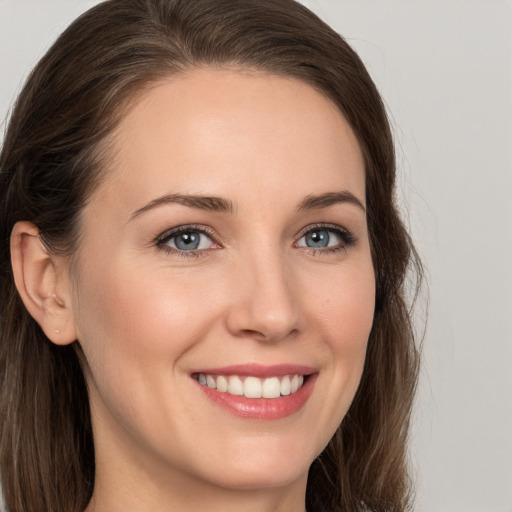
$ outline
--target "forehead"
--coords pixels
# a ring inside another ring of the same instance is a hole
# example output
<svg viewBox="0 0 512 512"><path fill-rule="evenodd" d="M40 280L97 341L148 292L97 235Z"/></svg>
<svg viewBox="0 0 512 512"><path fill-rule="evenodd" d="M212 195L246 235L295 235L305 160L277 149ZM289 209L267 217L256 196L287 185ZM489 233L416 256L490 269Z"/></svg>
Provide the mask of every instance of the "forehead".
<svg viewBox="0 0 512 512"><path fill-rule="evenodd" d="M239 194L242 187L250 189L252 196L268 194L268 186L272 185L283 193L294 189L294 185L301 185L299 192L322 193L326 189L350 189L364 200L364 164L359 145L350 127L334 104L311 86L299 80L252 71L216 69L198 69L184 75L160 81L138 94L127 109L112 138L112 152L104 191L115 188L117 197L130 203L147 201L165 192L175 192L222 195Z"/></svg>

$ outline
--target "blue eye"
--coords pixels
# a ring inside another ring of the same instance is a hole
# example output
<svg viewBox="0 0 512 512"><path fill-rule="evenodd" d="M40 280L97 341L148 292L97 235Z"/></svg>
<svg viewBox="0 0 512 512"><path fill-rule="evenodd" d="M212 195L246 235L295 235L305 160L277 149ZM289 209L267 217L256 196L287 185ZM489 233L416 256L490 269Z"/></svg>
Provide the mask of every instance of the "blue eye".
<svg viewBox="0 0 512 512"><path fill-rule="evenodd" d="M188 252L206 250L214 247L215 244L210 236L204 230L189 227L179 228L167 233L158 240L158 246L180 252Z"/></svg>
<svg viewBox="0 0 512 512"><path fill-rule="evenodd" d="M331 232L327 230L316 230L308 232L304 237L305 246L315 248L323 248L338 244L339 242L338 237Z"/></svg>
<svg viewBox="0 0 512 512"><path fill-rule="evenodd" d="M334 227L318 226L310 229L296 242L296 246L303 247L315 250L319 250L326 249L331 250L344 249L355 242L356 237L340 227Z"/></svg>

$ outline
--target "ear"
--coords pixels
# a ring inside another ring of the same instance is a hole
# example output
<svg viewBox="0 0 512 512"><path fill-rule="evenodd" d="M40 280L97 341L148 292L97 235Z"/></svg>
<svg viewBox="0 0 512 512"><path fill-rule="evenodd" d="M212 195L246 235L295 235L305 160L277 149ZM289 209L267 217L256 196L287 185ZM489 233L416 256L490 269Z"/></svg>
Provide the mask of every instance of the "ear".
<svg viewBox="0 0 512 512"><path fill-rule="evenodd" d="M11 236L11 260L15 284L27 310L36 321L50 340L57 345L66 345L76 341L76 331L71 304L71 290L67 268L64 268L64 259L52 257L40 239L38 228L33 223L23 221L15 224Z"/></svg>

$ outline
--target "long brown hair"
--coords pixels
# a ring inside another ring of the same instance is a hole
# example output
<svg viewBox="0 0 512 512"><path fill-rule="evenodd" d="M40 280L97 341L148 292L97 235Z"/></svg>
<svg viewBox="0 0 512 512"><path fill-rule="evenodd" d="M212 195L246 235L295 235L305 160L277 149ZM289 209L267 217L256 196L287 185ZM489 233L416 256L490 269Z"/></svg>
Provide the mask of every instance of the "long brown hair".
<svg viewBox="0 0 512 512"><path fill-rule="evenodd" d="M0 177L0 469L6 505L11 512L83 512L91 496L94 480L94 449L87 391L77 352L81 349L77 341L71 348L53 345L25 309L16 290L10 265L9 236L17 220L34 222L50 252L73 255L80 241L80 211L99 181L108 153L101 148L136 92L165 76L176 75L199 66L233 66L297 78L314 87L335 103L355 133L365 157L367 215L376 280L376 310L362 380L350 409L327 448L311 465L307 490L307 509L337 512L376 511L404 511L409 507L411 487L407 467L406 441L418 370L418 355L406 293L406 275L421 277L421 267L409 237L400 220L394 200L395 158L389 123L380 96L360 59L342 38L306 8L293 0L108 0L87 11L62 34L32 72L13 109L1 154Z"/></svg>

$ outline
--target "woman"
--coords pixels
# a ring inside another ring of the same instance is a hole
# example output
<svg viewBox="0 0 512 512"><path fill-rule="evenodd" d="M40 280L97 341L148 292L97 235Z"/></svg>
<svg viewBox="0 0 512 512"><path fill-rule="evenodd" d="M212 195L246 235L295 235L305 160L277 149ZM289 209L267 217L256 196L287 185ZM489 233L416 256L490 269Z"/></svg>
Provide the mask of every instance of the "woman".
<svg viewBox="0 0 512 512"><path fill-rule="evenodd" d="M419 264L393 201L395 172L392 140L383 104L361 61L341 38L303 6L291 0L109 0L86 12L66 30L33 71L15 106L3 145L1 163L1 464L4 498L10 511L199 510L376 511L405 510L411 500L406 461L406 441L418 363L403 281L410 264L419 276Z"/></svg>

